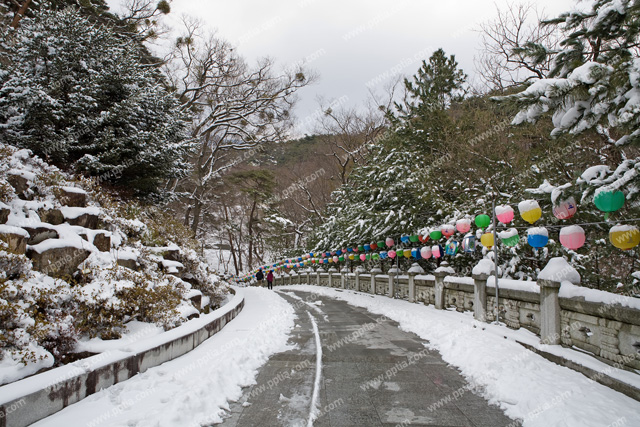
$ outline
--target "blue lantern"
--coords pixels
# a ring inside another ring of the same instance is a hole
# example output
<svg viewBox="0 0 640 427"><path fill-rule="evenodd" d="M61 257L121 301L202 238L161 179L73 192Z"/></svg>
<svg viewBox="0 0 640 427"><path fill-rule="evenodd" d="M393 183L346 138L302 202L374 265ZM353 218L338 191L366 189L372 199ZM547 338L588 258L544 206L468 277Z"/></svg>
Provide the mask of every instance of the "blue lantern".
<svg viewBox="0 0 640 427"><path fill-rule="evenodd" d="M411 250L411 256L415 259L421 259L421 255L419 249L415 248Z"/></svg>
<svg viewBox="0 0 640 427"><path fill-rule="evenodd" d="M405 243L409 243L410 239L410 236L401 236L401 242Z"/></svg>
<svg viewBox="0 0 640 427"><path fill-rule="evenodd" d="M471 253L475 252L476 246L476 237L472 234L471 233L466 235L465 236L462 243L462 250L466 253Z"/></svg>
<svg viewBox="0 0 640 427"><path fill-rule="evenodd" d="M371 250L370 244L365 244L364 246L364 250L367 252Z"/></svg>
<svg viewBox="0 0 640 427"><path fill-rule="evenodd" d="M547 228L543 227L535 227L528 230L528 235L527 240L529 245L537 249L546 246L549 240Z"/></svg>
<svg viewBox="0 0 640 427"><path fill-rule="evenodd" d="M456 241L452 241L446 245L445 254L453 256L457 254L459 246L459 243Z"/></svg>

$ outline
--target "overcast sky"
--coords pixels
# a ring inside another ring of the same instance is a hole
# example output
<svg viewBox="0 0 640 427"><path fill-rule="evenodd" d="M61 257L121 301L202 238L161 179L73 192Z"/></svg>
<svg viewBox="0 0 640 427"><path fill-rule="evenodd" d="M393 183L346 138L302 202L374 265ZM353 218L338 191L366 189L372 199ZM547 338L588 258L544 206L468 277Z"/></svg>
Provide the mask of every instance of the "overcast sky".
<svg viewBox="0 0 640 427"><path fill-rule="evenodd" d="M172 0L172 13L166 18L174 25L178 25L181 14L197 16L221 37L238 46L238 52L250 61L266 56L274 58L283 68L302 61L319 74L318 82L300 92L296 115L302 123L317 111L317 96L349 106L357 106L366 101L370 89L379 92L398 73L409 76L416 72L422 59L428 59L432 52L441 47L448 54L454 54L461 68L473 79L475 74L473 60L479 46L478 26L496 15L496 7L505 8L508 0L257 0ZM576 0L538 0L533 2L550 17L572 8ZM122 0L108 0L111 6Z"/></svg>

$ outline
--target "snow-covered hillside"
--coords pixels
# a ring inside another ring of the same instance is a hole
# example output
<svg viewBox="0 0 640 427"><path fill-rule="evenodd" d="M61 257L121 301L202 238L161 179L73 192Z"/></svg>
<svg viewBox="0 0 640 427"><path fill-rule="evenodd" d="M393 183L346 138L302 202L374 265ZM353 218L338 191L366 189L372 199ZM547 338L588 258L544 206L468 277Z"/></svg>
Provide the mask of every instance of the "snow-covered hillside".
<svg viewBox="0 0 640 427"><path fill-rule="evenodd" d="M159 209L119 200L105 192L92 181L70 176L23 150L0 143L0 384L11 382L49 367L59 365L113 346L117 340L142 333L153 334L174 327L219 305L228 292L227 285L212 273L196 252L197 246L183 227Z"/></svg>

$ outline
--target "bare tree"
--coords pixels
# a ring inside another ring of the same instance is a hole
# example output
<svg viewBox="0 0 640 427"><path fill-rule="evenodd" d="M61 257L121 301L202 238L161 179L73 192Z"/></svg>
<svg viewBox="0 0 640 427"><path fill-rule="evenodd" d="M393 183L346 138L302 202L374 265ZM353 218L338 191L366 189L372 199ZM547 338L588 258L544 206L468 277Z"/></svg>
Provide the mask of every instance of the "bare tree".
<svg viewBox="0 0 640 427"><path fill-rule="evenodd" d="M124 13L119 18L129 26L139 40L143 41L156 38L169 32L168 27L162 23L159 19L162 15L170 13L170 0L126 0L123 5Z"/></svg>
<svg viewBox="0 0 640 427"><path fill-rule="evenodd" d="M558 29L554 26L543 26L538 24L544 19L543 13L534 4L528 3L516 4L511 2L503 11L497 7L497 17L493 20L481 24L479 30L481 38L480 51L474 60L477 73L488 90L501 90L537 79L545 78L549 72L551 67L552 56L540 56L532 57L526 48L535 44L544 47L546 51L552 51L557 47L560 37Z"/></svg>
<svg viewBox="0 0 640 427"><path fill-rule="evenodd" d="M286 72L278 73L272 60L267 58L260 60L255 67L250 67L234 50L230 44L211 35L202 34L200 22L184 18L185 33L177 39L172 61L167 65L167 72L182 104L183 111L192 117L191 136L198 145L198 153L194 160L194 173L188 180L175 184L189 193L188 204L185 220L194 231L198 231L203 207L209 201L213 185L225 172L235 165L234 158L242 151L246 160L252 157L248 151L269 142L282 141L291 125L291 111L296 99L296 91L310 83L312 78L300 68Z"/></svg>

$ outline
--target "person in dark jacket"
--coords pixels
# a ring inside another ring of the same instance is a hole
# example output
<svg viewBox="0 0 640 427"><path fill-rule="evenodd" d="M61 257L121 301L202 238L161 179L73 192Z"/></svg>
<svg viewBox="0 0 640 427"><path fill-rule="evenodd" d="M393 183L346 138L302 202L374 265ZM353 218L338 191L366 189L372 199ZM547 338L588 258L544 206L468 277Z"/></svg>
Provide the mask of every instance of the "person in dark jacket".
<svg viewBox="0 0 640 427"><path fill-rule="evenodd" d="M263 286L264 275L261 267L258 272L256 274L256 278L258 282L258 286Z"/></svg>
<svg viewBox="0 0 640 427"><path fill-rule="evenodd" d="M273 270L272 271L271 269L267 275L267 279L268 289L273 289L273 281L274 279Z"/></svg>

